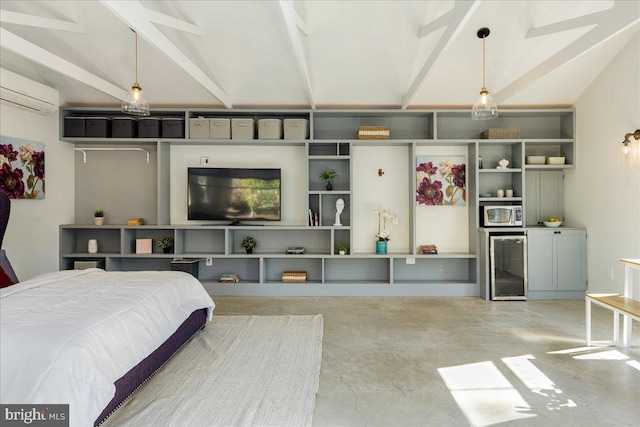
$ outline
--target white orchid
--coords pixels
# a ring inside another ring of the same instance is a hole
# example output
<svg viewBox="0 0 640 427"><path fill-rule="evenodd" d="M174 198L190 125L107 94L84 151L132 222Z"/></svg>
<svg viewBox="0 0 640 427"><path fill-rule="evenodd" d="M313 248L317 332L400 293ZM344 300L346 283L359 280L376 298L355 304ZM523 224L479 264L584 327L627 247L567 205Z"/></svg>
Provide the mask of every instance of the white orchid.
<svg viewBox="0 0 640 427"><path fill-rule="evenodd" d="M399 220L397 216L390 212L381 208L380 204L374 204L376 203L370 205L370 210L378 215L378 231L376 235L380 241L386 241L390 240L390 233L387 229L387 222L394 224L398 224Z"/></svg>

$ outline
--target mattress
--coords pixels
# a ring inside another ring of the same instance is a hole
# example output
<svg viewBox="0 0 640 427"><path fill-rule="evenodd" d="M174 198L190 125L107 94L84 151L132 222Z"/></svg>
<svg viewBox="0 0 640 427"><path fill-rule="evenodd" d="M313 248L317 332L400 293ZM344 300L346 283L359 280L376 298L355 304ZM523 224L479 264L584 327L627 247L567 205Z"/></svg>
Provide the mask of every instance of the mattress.
<svg viewBox="0 0 640 427"><path fill-rule="evenodd" d="M70 404L70 426L87 426L93 424L115 395L117 381L166 342L195 310L207 309L207 319L211 319L214 303L196 278L184 272L107 272L97 269L50 273L0 290L0 391L3 403Z"/></svg>

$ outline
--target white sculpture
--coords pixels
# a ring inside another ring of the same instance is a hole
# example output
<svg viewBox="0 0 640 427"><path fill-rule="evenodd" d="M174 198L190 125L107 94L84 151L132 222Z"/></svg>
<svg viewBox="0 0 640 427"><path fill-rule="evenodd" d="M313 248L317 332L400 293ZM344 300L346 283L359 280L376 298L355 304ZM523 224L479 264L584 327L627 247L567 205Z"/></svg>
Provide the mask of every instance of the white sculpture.
<svg viewBox="0 0 640 427"><path fill-rule="evenodd" d="M505 159L503 159L498 162L499 167L498 165L496 168L499 169L507 169L509 164L509 161Z"/></svg>
<svg viewBox="0 0 640 427"><path fill-rule="evenodd" d="M334 226L341 226L343 225L340 220L340 216L345 206L344 201L342 198L338 198L336 202L336 212Z"/></svg>

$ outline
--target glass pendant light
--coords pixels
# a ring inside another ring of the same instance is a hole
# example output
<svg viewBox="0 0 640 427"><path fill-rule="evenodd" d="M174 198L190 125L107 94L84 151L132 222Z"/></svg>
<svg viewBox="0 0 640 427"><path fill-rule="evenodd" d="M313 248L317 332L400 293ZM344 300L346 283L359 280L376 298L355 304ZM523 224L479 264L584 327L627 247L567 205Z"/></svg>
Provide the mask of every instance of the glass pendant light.
<svg viewBox="0 0 640 427"><path fill-rule="evenodd" d="M138 39L137 32L134 31L135 37L135 81L131 90L123 101L121 108L122 112L132 115L141 116L150 116L150 111L149 105L143 96L142 89L138 82L137 76L138 72Z"/></svg>
<svg viewBox="0 0 640 427"><path fill-rule="evenodd" d="M482 39L483 57L483 85L479 95L472 108L471 116L473 120L490 120L498 117L498 110L497 106L486 87L485 80L485 39L489 36L490 32L489 28L483 27L477 31L477 36Z"/></svg>

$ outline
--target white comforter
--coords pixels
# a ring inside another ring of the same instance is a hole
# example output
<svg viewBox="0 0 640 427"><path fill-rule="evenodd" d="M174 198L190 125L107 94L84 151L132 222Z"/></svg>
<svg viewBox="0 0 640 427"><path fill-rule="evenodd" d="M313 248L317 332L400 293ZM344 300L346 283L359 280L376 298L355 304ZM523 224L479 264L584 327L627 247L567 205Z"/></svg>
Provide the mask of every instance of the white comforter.
<svg viewBox="0 0 640 427"><path fill-rule="evenodd" d="M114 382L162 344L195 309L208 308L208 319L211 320L214 304L198 280L184 272L105 272L99 268L75 271L64 271L42 275L30 280L0 290L0 403L70 404L70 426L91 426L115 394Z"/></svg>

